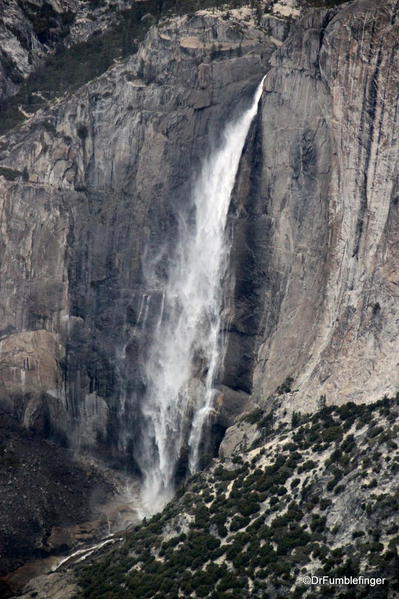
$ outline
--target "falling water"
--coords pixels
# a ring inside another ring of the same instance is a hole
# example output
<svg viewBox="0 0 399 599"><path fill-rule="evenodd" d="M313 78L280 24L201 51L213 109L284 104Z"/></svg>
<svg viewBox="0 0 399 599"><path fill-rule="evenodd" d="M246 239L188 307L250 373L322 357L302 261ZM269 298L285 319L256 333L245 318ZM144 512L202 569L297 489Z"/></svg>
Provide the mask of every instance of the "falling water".
<svg viewBox="0 0 399 599"><path fill-rule="evenodd" d="M177 242L176 255L170 265L161 312L149 353L146 370L147 387L143 410L143 425L141 454L138 458L144 477L142 495L144 510L148 513L159 511L173 496L176 467L182 454L186 453L190 471L195 472L198 466L200 444L205 423L213 405L215 391L213 386L223 351L220 335L222 300L221 282L226 270L229 249L225 234L227 215L241 155L250 125L256 113L262 91L263 79L256 91L252 104L239 118L224 129L222 145L204 163L193 190L193 204L195 208L195 223L183 222Z"/></svg>

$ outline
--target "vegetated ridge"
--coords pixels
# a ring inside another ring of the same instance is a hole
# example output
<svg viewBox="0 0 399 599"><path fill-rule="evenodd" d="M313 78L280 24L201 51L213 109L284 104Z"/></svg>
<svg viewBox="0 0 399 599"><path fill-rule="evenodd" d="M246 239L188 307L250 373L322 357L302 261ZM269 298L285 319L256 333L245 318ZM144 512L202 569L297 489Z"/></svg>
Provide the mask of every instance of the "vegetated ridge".
<svg viewBox="0 0 399 599"><path fill-rule="evenodd" d="M124 544L90 566L78 570L80 590L75 599L177 599L181 597L205 597L210 599L297 598L335 597L351 599L364 597L394 598L399 590L399 514L399 466L398 425L399 401L398 397L366 405L348 404L324 407L310 416L295 414L290 425L273 422L273 415L262 416L257 412L244 417L258 425L261 436L255 445L225 460L215 462L209 471L197 474L165 510L140 526L129 536ZM303 585L302 578L307 575L382 577L387 580L382 587L312 587Z"/></svg>

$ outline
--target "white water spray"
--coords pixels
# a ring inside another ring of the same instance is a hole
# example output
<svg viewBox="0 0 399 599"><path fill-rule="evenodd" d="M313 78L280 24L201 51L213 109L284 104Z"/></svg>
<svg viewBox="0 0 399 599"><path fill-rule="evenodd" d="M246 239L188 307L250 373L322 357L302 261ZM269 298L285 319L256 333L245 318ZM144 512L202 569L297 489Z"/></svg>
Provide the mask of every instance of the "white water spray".
<svg viewBox="0 0 399 599"><path fill-rule="evenodd" d="M163 301L163 308L154 335L146 367L147 387L143 410L143 432L141 454L137 457L144 476L142 494L143 509L146 514L158 511L173 497L176 467L182 453L186 453L190 471L195 472L198 466L200 444L205 423L213 406L215 390L213 386L223 354L223 344L220 336L222 300L222 280L226 270L229 248L225 233L228 210L242 152L251 123L256 114L263 87L263 79L256 91L252 104L237 120L226 127L220 148L204 162L193 192L193 204L195 208L195 225L183 222L177 242L176 256L170 266Z"/></svg>

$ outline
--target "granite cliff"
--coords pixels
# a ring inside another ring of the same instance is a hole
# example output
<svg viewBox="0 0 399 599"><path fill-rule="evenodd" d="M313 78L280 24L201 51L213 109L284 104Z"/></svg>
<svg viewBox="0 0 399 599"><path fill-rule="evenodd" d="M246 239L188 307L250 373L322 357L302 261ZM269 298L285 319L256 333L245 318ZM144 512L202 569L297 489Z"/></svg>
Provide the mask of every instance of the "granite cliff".
<svg viewBox="0 0 399 599"><path fill-rule="evenodd" d="M336 11L314 13L302 21L281 49L272 56L272 67L265 80L261 114L245 157L237 195L237 214L243 213L243 235L256 240L253 249L248 242L240 244L253 252L251 270L244 255L244 275L238 278L237 295L239 300L241 280L253 286L254 293L243 293L244 298L237 308L239 334L240 322L257 318L250 331L258 337L253 346L253 391L256 396L267 397L289 377L293 377L296 393L288 399L296 408L311 409L322 394L332 403L373 401L383 394L394 394L398 388L396 352L398 333L395 315L397 311L396 247L398 175L397 109L398 105L398 3L386 1L377 7L370 1L347 4ZM245 311L247 296L259 309Z"/></svg>
<svg viewBox="0 0 399 599"><path fill-rule="evenodd" d="M2 138L1 190L3 233L2 337L3 351L2 401L30 427L41 428L44 422L55 438L68 439L75 445L105 446L108 454L114 445L116 453L134 437L134 409L130 413L131 422L118 422L121 401L140 395L140 367L143 363L146 340L158 309L169 246L173 243L177 219L192 183L186 173L194 173L212 142L216 143L221 124L248 101L278 43L255 25L236 18L225 20L209 14L181 17L151 29L140 51L63 101L55 100L51 106ZM148 281L143 274L147 263L158 259L158 280ZM138 323L143 306L148 313L144 328Z"/></svg>
<svg viewBox="0 0 399 599"><path fill-rule="evenodd" d="M259 80L266 74L259 112L251 128L240 165L229 216L232 241L229 275L225 281L227 353L219 384L214 450L228 428L220 453L228 457L245 438L255 438L254 424L237 418L257 405L285 420L295 412L312 412L319 405L371 402L398 391L396 348L398 337L397 309L398 107L398 1L386 0L377 6L370 0L347 3L284 1L226 11L208 10L162 20L151 27L136 51L76 90L63 92L0 138L0 308L1 312L0 403L4 411L30 432L82 453L87 451L137 473L135 440L148 338L154 328L178 222L202 160L218 142L223 125L246 107ZM78 9L66 5L54 18L62 29L62 13L73 11L64 36L66 48L90 37L88 28L73 29ZM17 93L14 64L2 78L3 95ZM45 60L38 45L37 61ZM58 45L57 32L50 43Z"/></svg>
<svg viewBox="0 0 399 599"><path fill-rule="evenodd" d="M248 102L282 36L287 34L286 24L270 14L268 32L256 25L249 9L226 18L208 12L166 20L150 30L138 52L115 65L98 78L78 90L52 99L47 107L1 137L0 201L1 205L1 405L6 415L32 434L81 454L87 451L115 466L126 466L134 473L137 406L143 387L141 370L145 359L146 342L159 307L169 247L173 242L178 215L192 184L186 174L195 171L212 142L217 142L221 124ZM61 519L53 513L45 510L33 489L29 494L29 509L39 513L41 524L35 528L31 555L37 557L36 546L47 548L45 540ZM156 281L149 280L144 271L163 248ZM91 503L91 494L80 497L81 509L76 511L76 522L83 520ZM10 546L7 564L20 565L22 556ZM70 463L66 453L64 470L59 470L59 481L67 480ZM146 316L144 325L139 321L144 310ZM123 409L127 400L131 409Z"/></svg>

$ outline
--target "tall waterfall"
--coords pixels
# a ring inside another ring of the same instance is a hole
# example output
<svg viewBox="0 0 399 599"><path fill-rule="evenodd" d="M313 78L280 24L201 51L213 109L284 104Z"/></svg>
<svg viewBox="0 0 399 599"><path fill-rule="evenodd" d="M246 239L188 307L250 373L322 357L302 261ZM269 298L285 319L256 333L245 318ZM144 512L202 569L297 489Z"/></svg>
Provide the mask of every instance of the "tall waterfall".
<svg viewBox="0 0 399 599"><path fill-rule="evenodd" d="M213 386L223 354L223 343L220 335L222 300L222 279L226 270L229 251L229 244L225 234L227 215L241 155L251 122L256 114L263 87L263 79L255 93L252 104L238 119L226 126L221 146L203 163L200 174L194 186L192 199L195 210L195 223L185 220L181 225L177 242L175 258L171 261L161 311L150 349L146 368L147 388L143 409L143 426L141 454L138 458L144 476L142 494L143 509L147 513L159 511L173 496L176 467L182 454L186 453L190 471L195 472L198 466L200 444L205 422L212 409L215 391Z"/></svg>

